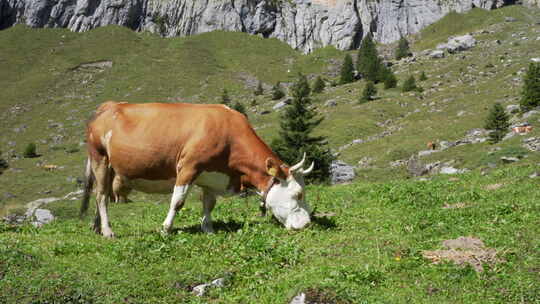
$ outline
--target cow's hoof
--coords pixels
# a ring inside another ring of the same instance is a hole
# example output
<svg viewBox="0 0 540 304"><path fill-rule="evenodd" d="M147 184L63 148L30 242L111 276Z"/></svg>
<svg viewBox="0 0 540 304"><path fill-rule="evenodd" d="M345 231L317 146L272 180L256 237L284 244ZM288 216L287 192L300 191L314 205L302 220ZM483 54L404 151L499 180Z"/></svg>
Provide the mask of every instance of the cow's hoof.
<svg viewBox="0 0 540 304"><path fill-rule="evenodd" d="M172 227L165 227L164 225L160 231L161 234L164 235L171 235L173 230Z"/></svg>
<svg viewBox="0 0 540 304"><path fill-rule="evenodd" d="M102 235L106 238L107 238L111 239L115 237L114 233L111 231L106 231L108 232L103 232Z"/></svg>

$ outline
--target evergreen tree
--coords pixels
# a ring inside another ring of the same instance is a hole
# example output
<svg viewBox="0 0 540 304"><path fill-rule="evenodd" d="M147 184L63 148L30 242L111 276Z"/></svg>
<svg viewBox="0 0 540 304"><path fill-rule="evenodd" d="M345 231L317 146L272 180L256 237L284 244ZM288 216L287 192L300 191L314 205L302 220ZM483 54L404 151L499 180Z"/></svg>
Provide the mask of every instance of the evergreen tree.
<svg viewBox="0 0 540 304"><path fill-rule="evenodd" d="M374 95L378 94L377 93L377 90L373 82L372 81L368 81L362 93L362 95L360 99L360 103L364 103L370 101L374 99Z"/></svg>
<svg viewBox="0 0 540 304"><path fill-rule="evenodd" d="M373 38L369 35L364 38L361 44L358 54L357 67L358 72L365 78L376 83L382 80L381 75L381 70L384 66L381 59L379 58L377 50L375 44L372 39Z"/></svg>
<svg viewBox="0 0 540 304"><path fill-rule="evenodd" d="M323 119L314 110L309 108L311 101L309 97L310 89L306 77L300 73L297 80L291 89L292 95L292 103L285 108L280 117L280 122L281 129L279 133L279 138L274 139L271 144L273 151L277 153L282 160L291 165L295 163L301 159L303 153L306 152L309 162L314 161L315 167L312 173L306 177L309 181L327 182L329 178L330 163L334 159L327 145L327 141L324 137L311 135L312 131L320 124Z"/></svg>
<svg viewBox="0 0 540 304"><path fill-rule="evenodd" d="M23 153L23 157L28 158L33 158L38 156L36 152L36 144L34 143L29 143L25 148L25 149Z"/></svg>
<svg viewBox="0 0 540 304"><path fill-rule="evenodd" d="M428 79L424 71L423 70L419 78L420 81L424 81Z"/></svg>
<svg viewBox="0 0 540 304"><path fill-rule="evenodd" d="M228 105L230 101L230 96L229 98L228 92L226 88L224 88L221 96L221 103L227 105Z"/></svg>
<svg viewBox="0 0 540 304"><path fill-rule="evenodd" d="M416 90L420 90L419 89L416 84L416 81L413 75L411 75L403 84L402 88L402 92L407 92Z"/></svg>
<svg viewBox="0 0 540 304"><path fill-rule="evenodd" d="M341 68L340 75L340 79L339 83L341 84L345 84L350 83L354 81L354 67L353 63L352 58L349 54L346 54Z"/></svg>
<svg viewBox="0 0 540 304"><path fill-rule="evenodd" d="M254 90L254 95L257 96L264 94L264 90L262 86L262 84L259 80L258 85L255 91Z"/></svg>
<svg viewBox="0 0 540 304"><path fill-rule="evenodd" d="M384 79L384 87L385 89L396 88L397 86L397 79L391 69L388 69L389 72L386 75Z"/></svg>
<svg viewBox="0 0 540 304"><path fill-rule="evenodd" d="M317 77L313 85L313 93L319 93L323 92L325 88L325 84L321 76L317 76Z"/></svg>
<svg viewBox="0 0 540 304"><path fill-rule="evenodd" d="M501 104L499 103L495 103L489 113L486 119L485 129L492 131L489 134L489 139L490 143L494 144L500 141L505 135L510 125L508 116L505 112Z"/></svg>
<svg viewBox="0 0 540 304"><path fill-rule="evenodd" d="M540 63L531 63L526 74L524 79L524 83L522 91L522 97L520 103L520 107L522 112L527 112L540 105Z"/></svg>
<svg viewBox="0 0 540 304"><path fill-rule="evenodd" d="M237 101L233 104L232 109L233 109L241 113L245 116L247 117L248 116L246 112L245 106L241 103Z"/></svg>
<svg viewBox="0 0 540 304"><path fill-rule="evenodd" d="M281 85L279 81L273 86L272 91L272 100L276 100L280 99L286 95L284 94L283 89L282 90Z"/></svg>
<svg viewBox="0 0 540 304"><path fill-rule="evenodd" d="M395 56L397 60L399 60L405 57L407 57L411 55L409 45L409 43L405 37L401 37L398 43L398 46L395 52Z"/></svg>

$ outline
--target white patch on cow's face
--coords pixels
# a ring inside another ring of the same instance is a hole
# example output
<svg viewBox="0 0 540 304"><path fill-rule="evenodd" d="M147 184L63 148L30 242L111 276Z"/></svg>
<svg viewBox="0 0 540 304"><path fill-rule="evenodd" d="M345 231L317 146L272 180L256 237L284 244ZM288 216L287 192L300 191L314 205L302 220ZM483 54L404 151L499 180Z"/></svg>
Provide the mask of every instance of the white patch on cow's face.
<svg viewBox="0 0 540 304"><path fill-rule="evenodd" d="M214 192L218 194L224 194L231 191L228 188L230 180L229 176L225 174L218 172L208 172L204 171L197 178L194 183L198 186L210 189Z"/></svg>
<svg viewBox="0 0 540 304"><path fill-rule="evenodd" d="M266 204L271 210L276 219L282 223L288 229L301 229L310 223L310 216L311 210L309 206L305 201L304 188L305 188L303 176L295 176L291 175L287 180L282 180L273 186L268 193L266 200Z"/></svg>

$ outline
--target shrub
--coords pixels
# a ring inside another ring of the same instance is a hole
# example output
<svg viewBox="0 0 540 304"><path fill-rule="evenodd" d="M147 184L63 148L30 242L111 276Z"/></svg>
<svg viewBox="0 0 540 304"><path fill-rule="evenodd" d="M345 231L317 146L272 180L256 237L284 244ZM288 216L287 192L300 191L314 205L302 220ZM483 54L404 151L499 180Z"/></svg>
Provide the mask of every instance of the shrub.
<svg viewBox="0 0 540 304"><path fill-rule="evenodd" d="M528 68L527 72L524 78L524 83L521 95L520 108L522 112L526 112L540 105L540 63L531 63Z"/></svg>
<svg viewBox="0 0 540 304"><path fill-rule="evenodd" d="M318 116L318 113L308 107L311 103L309 96L310 90L306 77L300 73L298 78L291 90L293 99L291 105L287 106L280 117L281 125L280 136L272 141L271 146L273 151L286 163L293 164L301 159L303 153L306 152L308 162L315 161L315 167L313 171L306 179L310 181L321 182L328 182L330 167L333 157L327 145L327 141L324 137L311 135L312 131L322 122L323 118Z"/></svg>
<svg viewBox="0 0 540 304"><path fill-rule="evenodd" d="M227 105L228 105L231 100L228 94L228 92L226 88L224 88L221 96L221 103Z"/></svg>
<svg viewBox="0 0 540 304"><path fill-rule="evenodd" d="M402 92L416 91L420 90L418 86L417 88L416 81L413 75L411 75L403 84L402 88Z"/></svg>
<svg viewBox="0 0 540 304"><path fill-rule="evenodd" d="M262 86L262 84L259 80L258 85L255 91L254 90L254 95L257 96L264 94L264 90Z"/></svg>
<svg viewBox="0 0 540 304"><path fill-rule="evenodd" d="M396 88L397 86L397 79L392 71L385 77L384 82L384 87L385 89Z"/></svg>
<svg viewBox="0 0 540 304"><path fill-rule="evenodd" d="M510 126L509 122L509 118L505 111L500 103L495 103L491 109L486 119L485 125L485 129L490 130L489 137L489 142L494 144L500 141L505 135L509 126Z"/></svg>
<svg viewBox="0 0 540 304"><path fill-rule="evenodd" d="M233 104L232 109L233 109L243 114L243 115L247 117L247 115L246 110L244 105L237 101Z"/></svg>
<svg viewBox="0 0 540 304"><path fill-rule="evenodd" d="M354 67L353 63L352 58L349 54L346 54L340 72L340 79L339 83L341 84L345 84L350 83L354 81Z"/></svg>
<svg viewBox="0 0 540 304"><path fill-rule="evenodd" d="M29 143L25 148L24 153L23 151L23 156L26 158L31 158L36 157L38 156L36 152L36 147L35 143Z"/></svg>
<svg viewBox="0 0 540 304"><path fill-rule="evenodd" d="M272 91L272 100L277 100L282 98L286 95L281 87L281 85L279 81L273 86Z"/></svg>
<svg viewBox="0 0 540 304"><path fill-rule="evenodd" d="M424 81L428 79L424 71L423 70L419 78L420 81Z"/></svg>
<svg viewBox="0 0 540 304"><path fill-rule="evenodd" d="M313 85L313 89L312 92L315 93L319 93L323 92L325 88L325 84L322 78L323 77L318 76L315 81Z"/></svg>
<svg viewBox="0 0 540 304"><path fill-rule="evenodd" d="M362 93L362 95L360 99L360 103L364 103L370 101L374 99L373 96L377 94L377 90L373 82L372 81L368 81Z"/></svg>
<svg viewBox="0 0 540 304"><path fill-rule="evenodd" d="M410 49L409 47L409 43L405 37L401 37L398 43L398 46L395 52L395 56L397 60L399 60L405 57L407 57L411 55Z"/></svg>

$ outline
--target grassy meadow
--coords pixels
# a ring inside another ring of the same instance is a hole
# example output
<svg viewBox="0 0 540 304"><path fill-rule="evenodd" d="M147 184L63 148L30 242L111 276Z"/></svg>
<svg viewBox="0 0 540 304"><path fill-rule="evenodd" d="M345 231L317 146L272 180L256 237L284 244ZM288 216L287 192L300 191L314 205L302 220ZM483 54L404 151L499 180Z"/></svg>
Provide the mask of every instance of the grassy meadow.
<svg viewBox="0 0 540 304"><path fill-rule="evenodd" d="M392 162L407 160L411 155L426 149L426 142L454 141L464 138L471 130L482 127L492 103L519 104L523 76L531 58L540 56L540 10L514 5L491 11L475 9L464 15L452 13L410 38L412 51L419 55L447 40L449 36L471 33L478 42L472 49L438 59L417 55L414 60L394 61L392 67L400 83L412 74L424 93L402 93L399 88L384 90L380 83L375 101L358 104L365 81L334 86L345 52L328 47L304 56L278 40L230 32L213 32L190 37L164 38L111 25L79 34L62 29L33 29L18 25L0 32L0 158L7 160L9 168L0 174L0 216L24 213L26 203L40 198L59 197L79 189L85 158L84 124L98 105L105 101L218 103L223 89L247 107L250 122L267 143L277 135L280 111L272 110L277 101L270 100L270 87L280 80L286 88L301 71L311 80L321 74L327 82L326 91L312 96L314 108L326 118L315 132L326 137L339 159L356 166L357 179L352 184L331 186L309 185L306 197L318 213L314 222L306 231L288 232L270 218L257 217L258 198L220 198L214 212L216 235L201 234L200 226L201 205L195 190L174 222L178 228L172 236L162 236L158 231L168 208L169 196L132 193L132 203L110 206L110 216L117 239L106 240L90 231L91 216L78 219L78 201L59 200L46 206L58 218L39 229L27 223L19 226L0 221L0 303L286 303L301 291L315 303L540 303L540 209L539 179L528 177L539 170L540 154L523 148L523 139L540 136L540 113L526 118L534 130L525 136L515 136L495 145L485 142L454 147L420 158L423 163L440 162L471 171L455 176L430 176L425 180L410 179L405 166L391 166ZM444 248L441 242L462 236L473 236L497 252L497 262L483 263L484 272L447 262L434 265L422 252ZM192 287L224 277L225 287L209 289L203 297L194 296ZM28 143L36 143L38 158L23 158L23 152ZM519 163L503 164L501 156L520 156ZM258 80L264 84L265 95L253 96ZM512 122L525 121L519 114L512 114ZM54 170L43 170L46 164L59 166ZM505 17L515 17L515 22L505 22ZM359 138L367 142L348 145ZM424 71L428 79L417 81ZM382 50L392 49L393 45L383 45Z"/></svg>

